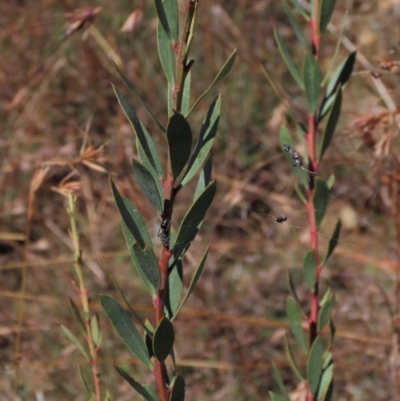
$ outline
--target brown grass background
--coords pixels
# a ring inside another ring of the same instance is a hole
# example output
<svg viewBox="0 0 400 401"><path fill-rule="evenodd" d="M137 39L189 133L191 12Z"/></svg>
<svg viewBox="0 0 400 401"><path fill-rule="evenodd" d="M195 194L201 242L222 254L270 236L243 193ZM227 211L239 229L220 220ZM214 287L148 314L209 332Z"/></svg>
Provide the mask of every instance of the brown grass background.
<svg viewBox="0 0 400 401"><path fill-rule="evenodd" d="M103 381L115 400L140 399L111 366L113 361L126 362L133 377L150 382L153 378L133 361L98 306L99 292L118 298L103 266L107 262L136 310L151 319L151 302L132 267L121 232L118 215L110 191L107 173L112 175L121 193L133 200L143 213L158 252L160 245L157 233L160 221L138 189L130 163L135 154L133 134L114 97L110 81L122 89L153 136L165 161L166 143L137 100L126 89L109 62L107 53L111 48L121 60L121 67L161 122L166 122L166 84L156 53L154 7L151 1L84 2L76 0L8 0L0 2L0 361L0 400L10 399L13 380L19 299L24 298L19 389L20 399L86 400L76 367L84 362L60 331L61 323L78 333L68 306L68 295L76 299L71 268L73 257L65 198L57 192L77 181L82 185L77 205L86 279L94 309L99 312L103 336L100 358ZM260 70L261 62L300 122L306 118L306 105L280 57L273 39L273 28L277 27L287 42L296 61L301 63L302 53L278 0L201 0L193 54L193 99L203 92L233 49L238 48L238 59L230 75L202 101L190 119L195 134L213 96L222 92L223 106L218 136L214 148L214 174L218 182L218 193L200 234L187 255L185 269L186 284L208 242L212 248L201 280L175 324L177 357L187 384L187 400L263 400L274 386L269 363L276 361L294 400L302 394L284 354L286 271L291 269L298 285L300 296L307 308L307 289L301 281L301 268L309 237L305 212L294 191L295 179L279 151L278 130L280 124L294 125ZM326 220L321 230L321 250L326 244L338 216L344 223L341 241L322 276L322 289L329 287L336 293L335 321L338 333L334 347L336 400L396 400L398 360L395 329L396 277L398 244L396 231L398 150L397 108L399 71L400 7L396 0L367 1L339 0L332 21L339 28L348 9L344 35L365 59L356 63L354 75L345 91L343 111L336 137L321 167L321 176L337 175ZM66 12L105 5L94 21L95 31L86 27L65 38ZM191 201L191 187L179 193L172 223L177 227ZM338 37L328 32L323 41L321 60L326 72ZM143 17L133 33L119 31L131 12L143 9ZM28 241L26 235L30 192L32 213ZM26 262L26 289L20 294L24 258ZM273 221L276 215L287 215L288 221L280 226ZM348 48L340 47L339 60L348 55ZM102 47L96 32L101 32L108 46ZM299 365L306 365L298 349ZM382 92L378 93L376 82L382 83Z"/></svg>

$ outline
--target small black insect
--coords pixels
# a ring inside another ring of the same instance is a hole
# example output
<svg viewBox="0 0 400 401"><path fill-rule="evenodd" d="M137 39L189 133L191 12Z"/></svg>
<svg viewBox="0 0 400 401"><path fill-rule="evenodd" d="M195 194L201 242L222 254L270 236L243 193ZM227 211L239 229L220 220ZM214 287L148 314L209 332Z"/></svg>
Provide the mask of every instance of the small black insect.
<svg viewBox="0 0 400 401"><path fill-rule="evenodd" d="M284 151L287 152L291 152L291 146L288 144L286 143L282 146L284 147Z"/></svg>
<svg viewBox="0 0 400 401"><path fill-rule="evenodd" d="M158 234L158 237L162 237L161 238L162 243L165 248L169 248L170 241L170 237L169 232L168 230L171 224L171 221L168 219L164 219L161 223Z"/></svg>
<svg viewBox="0 0 400 401"><path fill-rule="evenodd" d="M275 220L276 223L282 223L286 221L287 221L287 217L285 216L278 216Z"/></svg>
<svg viewBox="0 0 400 401"><path fill-rule="evenodd" d="M291 156L291 157L294 161L293 167L294 165L294 167L298 166L302 166L303 164L303 159L301 155L298 152L294 151Z"/></svg>

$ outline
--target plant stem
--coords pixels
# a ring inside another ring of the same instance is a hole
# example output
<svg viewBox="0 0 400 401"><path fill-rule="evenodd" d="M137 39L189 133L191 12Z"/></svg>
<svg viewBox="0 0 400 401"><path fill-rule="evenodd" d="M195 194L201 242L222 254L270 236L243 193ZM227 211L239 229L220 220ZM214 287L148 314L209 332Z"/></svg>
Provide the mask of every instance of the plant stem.
<svg viewBox="0 0 400 401"><path fill-rule="evenodd" d="M76 219L76 211L75 206L76 198L72 193L68 193L68 209L67 209L70 219L70 224L71 230L70 235L73 243L74 253L74 268L78 281L78 288L77 288L82 306L86 332L86 340L88 345L91 358L90 364L92 372L95 394L95 401L101 401L101 383L100 376L97 365L98 346L95 345L92 334L91 325L90 309L89 305L88 292L85 286L82 271L82 253L80 249L79 238Z"/></svg>

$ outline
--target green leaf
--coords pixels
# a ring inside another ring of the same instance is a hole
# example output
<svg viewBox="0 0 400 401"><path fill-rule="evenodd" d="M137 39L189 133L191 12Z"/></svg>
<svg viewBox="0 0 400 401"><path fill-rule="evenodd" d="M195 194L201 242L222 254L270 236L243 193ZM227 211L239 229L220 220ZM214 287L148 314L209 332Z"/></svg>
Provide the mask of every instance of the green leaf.
<svg viewBox="0 0 400 401"><path fill-rule="evenodd" d="M112 63L115 68L126 85L135 95L141 104L145 109L153 121L155 122L162 132L165 132L165 130L162 124L161 124L142 99L134 86L122 72L114 62L115 61L111 60Z"/></svg>
<svg viewBox="0 0 400 401"><path fill-rule="evenodd" d="M185 297L182 302L177 309L174 315L171 320L172 321L174 320L192 292L196 285L200 277L207 258L208 253L209 249L209 246L208 246L201 259L195 271L191 281L187 292Z"/></svg>
<svg viewBox="0 0 400 401"><path fill-rule="evenodd" d="M168 38L171 44L173 40L177 40L172 37L172 35L166 13L167 10L171 10L174 3L177 4L176 0L169 0L171 1L165 0L164 2L161 0L154 0L156 12L163 31ZM178 17L178 13L177 6L176 4L176 9L174 10L175 12ZM167 6L165 9L163 3Z"/></svg>
<svg viewBox="0 0 400 401"><path fill-rule="evenodd" d="M159 269L157 261L155 255L151 246L146 246L143 250L137 243L133 243L132 248L133 252L136 258L137 264L137 269L142 278L145 277L151 285L150 292L153 297L159 289L161 281Z"/></svg>
<svg viewBox="0 0 400 401"><path fill-rule="evenodd" d="M203 191L192 205L184 217L178 231L177 240L177 245L174 250L175 258L178 259L188 248L198 232L199 226L204 219L206 213L214 198L216 190L216 181L214 180Z"/></svg>
<svg viewBox="0 0 400 401"><path fill-rule="evenodd" d="M274 30L275 39L282 57L288 68L292 76L298 85L301 89L304 89L304 83L301 77L298 69L290 55L290 54L281 36L278 31L275 29Z"/></svg>
<svg viewBox="0 0 400 401"><path fill-rule="evenodd" d="M191 83L191 71L189 71L185 77L184 86L182 97L182 102L181 111L182 115L186 116L189 112L190 108L190 103Z"/></svg>
<svg viewBox="0 0 400 401"><path fill-rule="evenodd" d="M150 384L144 384L143 387L152 397L153 400L155 401L159 401L159 398L157 394Z"/></svg>
<svg viewBox="0 0 400 401"><path fill-rule="evenodd" d="M328 390L323 400L324 401L331 401L333 396L334 382L333 380L332 380L328 388Z"/></svg>
<svg viewBox="0 0 400 401"><path fill-rule="evenodd" d="M333 104L331 108L328 120L320 143L319 158L320 162L324 154L328 148L330 144L332 139L340 116L342 100L342 91L340 85L335 96Z"/></svg>
<svg viewBox="0 0 400 401"><path fill-rule="evenodd" d="M319 312L318 319L318 332L322 330L323 328L328 322L331 316L335 303L335 296L331 296L323 303L322 304Z"/></svg>
<svg viewBox="0 0 400 401"><path fill-rule="evenodd" d="M93 378L80 366L78 366L79 375L85 389L88 395L91 399L94 399L95 397L94 390L93 392L91 380Z"/></svg>
<svg viewBox="0 0 400 401"><path fill-rule="evenodd" d="M133 159L133 168L139 184L144 194L158 213L161 215L163 211L163 198L162 189L160 185L160 181L156 181L151 173L147 169L144 165Z"/></svg>
<svg viewBox="0 0 400 401"><path fill-rule="evenodd" d="M300 305L300 301L297 295L293 280L290 270L288 270L287 273L287 278L288 286L290 294L295 301L296 301L297 305Z"/></svg>
<svg viewBox="0 0 400 401"><path fill-rule="evenodd" d="M315 181L315 190L313 200L315 211L316 224L316 228L319 229L327 209L327 205L329 201L329 189L325 182L318 176Z"/></svg>
<svg viewBox="0 0 400 401"><path fill-rule="evenodd" d="M184 116L176 112L170 117L167 128L167 133L169 153L169 158L171 165L174 180L176 179L182 171L186 164L190 156L192 141L192 135L190 127Z"/></svg>
<svg viewBox="0 0 400 401"><path fill-rule="evenodd" d="M183 266L181 260L177 260L174 266L169 275L168 279L169 283L167 297L167 306L170 312L168 316L172 319L178 309L183 286Z"/></svg>
<svg viewBox="0 0 400 401"><path fill-rule="evenodd" d="M85 349L73 333L66 327L62 325L61 324L61 328L65 335L69 340L76 348L87 361L90 361L90 358L88 354Z"/></svg>
<svg viewBox="0 0 400 401"><path fill-rule="evenodd" d="M324 265L332 254L334 250L337 245L340 234L341 227L341 223L340 219L338 219L333 233L331 239L330 237L328 248L322 263L322 265Z"/></svg>
<svg viewBox="0 0 400 401"><path fill-rule="evenodd" d="M286 353L291 365L293 370L299 379L300 381L304 381L304 377L303 377L297 364L295 361L294 356L290 347L287 334L285 334L285 343Z"/></svg>
<svg viewBox="0 0 400 401"><path fill-rule="evenodd" d="M295 191L301 202L302 201L305 205L307 202L307 201L304 193L302 189L298 184L296 181L295 186Z"/></svg>
<svg viewBox="0 0 400 401"><path fill-rule="evenodd" d="M156 357L160 362L164 362L168 356L172 349L175 337L173 327L169 319L164 316L158 325L155 331L153 338L153 352Z"/></svg>
<svg viewBox="0 0 400 401"><path fill-rule="evenodd" d="M286 2L286 0L280 0L283 8L285 12L300 43L302 44L305 49L308 49L309 47L307 40L304 35L302 29L293 14L291 10L288 6Z"/></svg>
<svg viewBox="0 0 400 401"><path fill-rule="evenodd" d="M322 373L320 383L318 390L318 394L317 399L319 401L323 401L326 399L326 395L327 395L333 382L333 366L334 368L333 362L332 355L333 354L329 353L325 356L324 360L324 364Z"/></svg>
<svg viewBox="0 0 400 401"><path fill-rule="evenodd" d="M290 401L289 395L283 382L280 374L274 362L272 362L272 369L274 378L279 388L283 395L282 399L286 401Z"/></svg>
<svg viewBox="0 0 400 401"><path fill-rule="evenodd" d="M317 393L319 383L322 371L322 367L323 347L321 337L317 336L310 350L310 351L307 363L307 378L310 388L311 393L315 397Z"/></svg>
<svg viewBox="0 0 400 401"><path fill-rule="evenodd" d="M303 268L305 280L308 286L310 291L313 293L315 290L316 272L315 255L314 251L309 251L306 255L304 260L303 263Z"/></svg>
<svg viewBox="0 0 400 401"><path fill-rule="evenodd" d="M117 371L131 386L131 387L135 389L137 393L141 395L146 400L150 401L154 401L154 399L150 393L138 382L134 380L122 366L114 363L114 366Z"/></svg>
<svg viewBox="0 0 400 401"><path fill-rule="evenodd" d="M288 400L288 399L277 394L271 391L269 391L269 395L272 401L288 401ZM291 400L289 398L289 400L289 401Z"/></svg>
<svg viewBox="0 0 400 401"><path fill-rule="evenodd" d="M332 319L330 319L329 322L330 339L330 345L329 349L331 348L333 343L336 331L336 329L334 323Z"/></svg>
<svg viewBox="0 0 400 401"><path fill-rule="evenodd" d="M333 174L332 173L326 182L327 185L330 191L332 189L335 181L335 175Z"/></svg>
<svg viewBox="0 0 400 401"><path fill-rule="evenodd" d="M309 50L305 55L303 67L303 71L305 92L309 110L311 114L315 115L317 108L319 100L321 77L319 64L312 54Z"/></svg>
<svg viewBox="0 0 400 401"><path fill-rule="evenodd" d="M187 184L199 170L209 154L211 149L217 132L220 115L221 101L221 97L219 94L211 104L203 121L199 137L192 155L188 166L181 184L183 186Z"/></svg>
<svg viewBox="0 0 400 401"><path fill-rule="evenodd" d="M80 330L82 335L85 336L86 336L86 330L85 325L83 321L80 313L78 308L75 303L71 297L68 297L71 310L78 327Z"/></svg>
<svg viewBox="0 0 400 401"><path fill-rule="evenodd" d="M336 0L322 0L321 4L320 25L320 33L321 35L325 33L326 28L328 25L331 19L333 11L335 6Z"/></svg>
<svg viewBox="0 0 400 401"><path fill-rule="evenodd" d="M310 184L310 180L308 175L305 170L298 166L293 166L293 160L290 152L285 152L285 144L289 144L292 150L293 148L293 141L291 135L285 125L281 125L279 132L279 139L282 152L286 160L291 167L291 168L297 176L302 185L306 188L308 188Z"/></svg>
<svg viewBox="0 0 400 401"><path fill-rule="evenodd" d="M147 368L153 369L153 364L150 359L145 345L140 335L135 326L132 322L128 314L121 306L118 302L107 296L101 294L100 301L104 310L118 334L128 348L138 359L142 361Z"/></svg>
<svg viewBox="0 0 400 401"><path fill-rule="evenodd" d="M171 391L169 399L169 401L184 401L185 395L185 381L182 375L181 374L177 374L174 378L171 384Z"/></svg>
<svg viewBox="0 0 400 401"><path fill-rule="evenodd" d="M298 11L306 21L308 21L310 20L309 16L308 16L303 8L299 3L298 0L291 0L291 1L294 5Z"/></svg>
<svg viewBox="0 0 400 401"><path fill-rule="evenodd" d="M196 201L199 196L210 183L212 179L211 177L212 175L212 154L210 154L204 165L200 175L198 181L194 194L193 198L193 202Z"/></svg>
<svg viewBox="0 0 400 401"><path fill-rule="evenodd" d="M171 39L165 32L159 19L157 27L157 41L159 57L163 70L168 82L169 87L173 88L175 84L175 55L172 44ZM168 91L168 96L172 96L172 89ZM176 0L171 0L172 2L176 3Z"/></svg>
<svg viewBox="0 0 400 401"><path fill-rule="evenodd" d="M101 340L101 335L99 327L98 316L97 314L96 314L91 317L90 322L91 334L95 347L99 347Z"/></svg>
<svg viewBox="0 0 400 401"><path fill-rule="evenodd" d="M301 322L301 316L299 312L298 308L293 298L289 296L286 301L286 312L289 322L291 331L302 349L307 354L308 350L304 333Z"/></svg>
<svg viewBox="0 0 400 401"><path fill-rule="evenodd" d="M113 86L114 91L121 107L129 121L135 133L137 139L143 151L146 158L154 170L158 172L157 164L155 160L156 158L159 159L158 154L156 157L151 148L152 144L154 148L154 144L150 143L148 139L143 130L142 125L139 120L134 110L120 90L117 87Z"/></svg>
<svg viewBox="0 0 400 401"><path fill-rule="evenodd" d="M236 58L236 49L235 49L230 56L216 76L211 84L202 94L196 101L193 105L188 113L187 112L186 118L190 115L198 104L209 91L229 73L232 68Z"/></svg>
<svg viewBox="0 0 400 401"><path fill-rule="evenodd" d="M123 293L120 287L111 271L108 266L107 264L106 267L107 271L111 278L115 287L120 295L123 299L128 309L131 314L142 327L147 333L152 334L152 332L150 332L142 321L138 314L133 310L127 299Z"/></svg>

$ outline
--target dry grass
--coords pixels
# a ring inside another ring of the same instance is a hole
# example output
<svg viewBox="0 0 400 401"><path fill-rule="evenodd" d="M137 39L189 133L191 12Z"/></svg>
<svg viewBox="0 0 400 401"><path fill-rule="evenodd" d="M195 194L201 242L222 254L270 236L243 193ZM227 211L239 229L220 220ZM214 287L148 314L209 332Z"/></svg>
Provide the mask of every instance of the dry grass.
<svg viewBox="0 0 400 401"><path fill-rule="evenodd" d="M110 81L123 88L106 56L116 59L158 117L165 122L165 83L155 52L155 22L152 2L146 2L134 33L118 31L139 2L109 2L94 19L95 31L78 31L65 38L64 13L71 13L83 4L77 1L0 2L0 94L2 117L0 124L0 359L3 369L0 381L0 400L10 399L21 299L24 306L21 322L20 395L27 400L44 393L46 399L83 399L83 389L74 365L83 363L60 332L60 324L75 328L68 306L67 296L75 297L71 283L73 257L63 196L54 191L80 190L79 220L87 284L92 295L93 308L98 310L97 293L116 294L104 270L104 262L110 266L135 308L150 318L152 306L133 270L121 233L117 211L113 203L106 172L112 174L120 191L140 208L154 236L155 245L159 221L139 193L130 164L135 153L132 134L112 92ZM223 94L223 110L214 158L219 191L198 240L187 256L187 278L207 242L213 243L204 276L176 323L178 359L187 382L189 400L262 400L273 385L269 368L272 357L282 368L284 378L295 391L296 384L283 353L283 337L285 328L284 303L286 293L285 270L299 271L308 235L303 210L293 191L294 180L278 150L277 129L281 123L292 124L258 67L261 61L300 120L305 114L305 106L298 98L273 42L272 28L276 25L290 42L291 35L278 1L201 1L199 27L194 48L193 93L198 96L232 49L238 47L239 60L231 74L218 88ZM339 246L323 276L323 289L328 285L337 293L335 320L338 330L335 348L337 400L393 400L397 354L388 304L394 306L397 241L392 190L397 179L392 154L397 141L398 70L394 67L398 58L400 30L396 16L400 10L396 0L375 2L340 2L333 23L341 23L345 5L349 10L346 34L382 79L373 79L365 64L357 63L356 73L345 93L344 113L337 138L324 166L326 176L334 171L337 176L327 220L321 233L329 234L338 215L344 219L345 227ZM104 340L101 355L101 368L105 385L117 400L131 399L132 391L111 367L114 360L132 362L131 371L145 380L100 311ZM173 223L178 224L188 205L191 191L180 192ZM131 99L141 119L151 132L157 132L135 99ZM336 39L328 34L323 50L328 64ZM202 102L192 118L194 127L202 118L210 98ZM273 223L276 215L286 215L289 221L281 225ZM70 17L68 28L74 29L77 20ZM166 149L161 137L156 138L161 148ZM92 1L84 5L99 6Z"/></svg>

